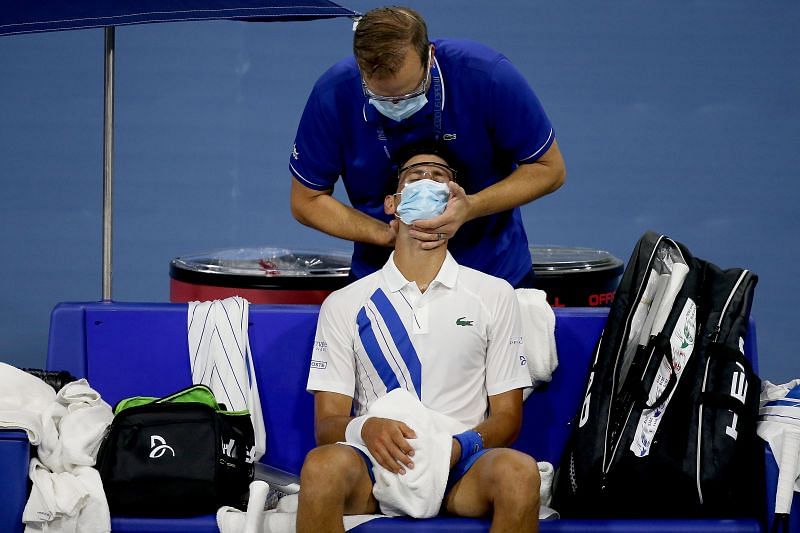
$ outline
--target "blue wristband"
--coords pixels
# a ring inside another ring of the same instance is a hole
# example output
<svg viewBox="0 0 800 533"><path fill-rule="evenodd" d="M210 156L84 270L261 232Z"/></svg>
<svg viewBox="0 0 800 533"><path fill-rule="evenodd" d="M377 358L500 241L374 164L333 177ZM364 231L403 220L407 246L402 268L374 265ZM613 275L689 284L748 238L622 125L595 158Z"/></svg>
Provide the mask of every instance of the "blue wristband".
<svg viewBox="0 0 800 533"><path fill-rule="evenodd" d="M459 443L461 448L461 454L459 460L459 462L473 455L483 449L483 441L481 436L476 430L469 430L453 436Z"/></svg>

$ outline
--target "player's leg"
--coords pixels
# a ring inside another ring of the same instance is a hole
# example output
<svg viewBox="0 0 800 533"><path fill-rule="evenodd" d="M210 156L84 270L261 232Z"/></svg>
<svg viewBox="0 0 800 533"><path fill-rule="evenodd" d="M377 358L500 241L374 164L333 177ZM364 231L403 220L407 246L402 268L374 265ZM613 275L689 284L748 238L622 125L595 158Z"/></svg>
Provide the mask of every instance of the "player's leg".
<svg viewBox="0 0 800 533"><path fill-rule="evenodd" d="M319 447L309 452L302 467L297 522L297 533L324 532L344 532L342 516L345 514L367 514L377 512L377 503L372 494L373 481L366 461L362 453L350 446L334 444Z"/></svg>
<svg viewBox="0 0 800 533"><path fill-rule="evenodd" d="M526 454L506 448L489 449L473 463L445 496L444 506L447 512L461 516L473 517L492 516L491 532L538 532L538 519L540 492L540 477L536 461ZM450 476L457 476L462 473L457 464Z"/></svg>

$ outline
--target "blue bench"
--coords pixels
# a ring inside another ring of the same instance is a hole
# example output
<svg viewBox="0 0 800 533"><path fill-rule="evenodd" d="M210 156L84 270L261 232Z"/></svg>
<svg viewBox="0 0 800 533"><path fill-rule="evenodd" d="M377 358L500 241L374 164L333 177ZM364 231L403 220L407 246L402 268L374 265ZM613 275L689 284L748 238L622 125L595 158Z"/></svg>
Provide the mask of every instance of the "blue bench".
<svg viewBox="0 0 800 533"><path fill-rule="evenodd" d="M123 398L137 395L162 396L189 385L190 376L186 330L187 304L110 303L60 303L52 312L47 364L48 369L67 370L77 376L85 376L111 405ZM313 425L313 397L304 390L319 306L297 305L251 305L249 334L268 435L267 452L261 462L290 473L299 474L305 454L314 446ZM535 391L525 404L523 430L514 447L557 466L570 432L569 422L579 408L593 349L605 323L607 309L563 308L557 310L556 335L560 364L550 383ZM760 516L742 520L560 520L543 522L542 532L634 532L761 532L765 526ZM489 520L439 517L426 520L398 518L377 519L358 527L354 531L397 532L401 531L464 532L488 531ZM112 527L115 532L217 531L213 515L185 519L155 519L112 517ZM755 334L750 334L745 351L756 362Z"/></svg>

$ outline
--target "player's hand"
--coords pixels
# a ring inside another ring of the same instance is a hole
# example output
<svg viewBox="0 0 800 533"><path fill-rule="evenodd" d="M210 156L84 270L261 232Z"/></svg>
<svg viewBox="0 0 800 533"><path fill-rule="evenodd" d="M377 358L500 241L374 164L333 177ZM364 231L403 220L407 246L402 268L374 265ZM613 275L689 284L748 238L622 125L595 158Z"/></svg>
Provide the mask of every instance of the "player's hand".
<svg viewBox="0 0 800 533"><path fill-rule="evenodd" d="M412 459L414 452L407 439L417 438L415 432L402 422L390 419L375 417L371 417L364 423L361 433L362 438L369 451L382 467L394 473L405 474L405 468L413 469L414 465Z"/></svg>
<svg viewBox="0 0 800 533"><path fill-rule="evenodd" d="M467 221L470 209L469 198L462 187L451 180L448 184L451 193L445 211L440 215L431 219L415 221L410 228L409 235L413 238L422 241L422 248L429 250L434 249L445 244L446 240L453 237L461 226Z"/></svg>

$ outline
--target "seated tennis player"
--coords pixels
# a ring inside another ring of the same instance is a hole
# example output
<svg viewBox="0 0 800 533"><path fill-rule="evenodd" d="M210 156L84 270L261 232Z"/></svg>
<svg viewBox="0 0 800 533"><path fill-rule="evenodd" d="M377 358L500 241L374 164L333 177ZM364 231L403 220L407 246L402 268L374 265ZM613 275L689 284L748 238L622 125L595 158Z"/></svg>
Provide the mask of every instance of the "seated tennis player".
<svg viewBox="0 0 800 533"><path fill-rule="evenodd" d="M302 469L297 526L298 533L343 531L343 515L379 513L379 503L373 494L374 467L369 455L343 441L361 440L379 466L402 477L415 466L411 441L418 436L410 427L396 420L366 416L371 404L395 388L404 387L419 398L426 408L456 419L470 429L452 437L449 477L439 512L468 517L492 517L492 531L538 532L539 472L534 458L508 447L518 435L522 420L522 390L532 385L523 353L519 312L514 291L506 281L458 265L444 245L425 251L420 240L409 237L408 230L415 220L430 219L443 212L448 201L458 201L456 172L436 150L426 149L405 159L398 173L397 193L385 197L384 210L400 219L394 252L382 269L328 296L320 313L307 388L315 394L315 426L317 447L308 454Z"/></svg>

